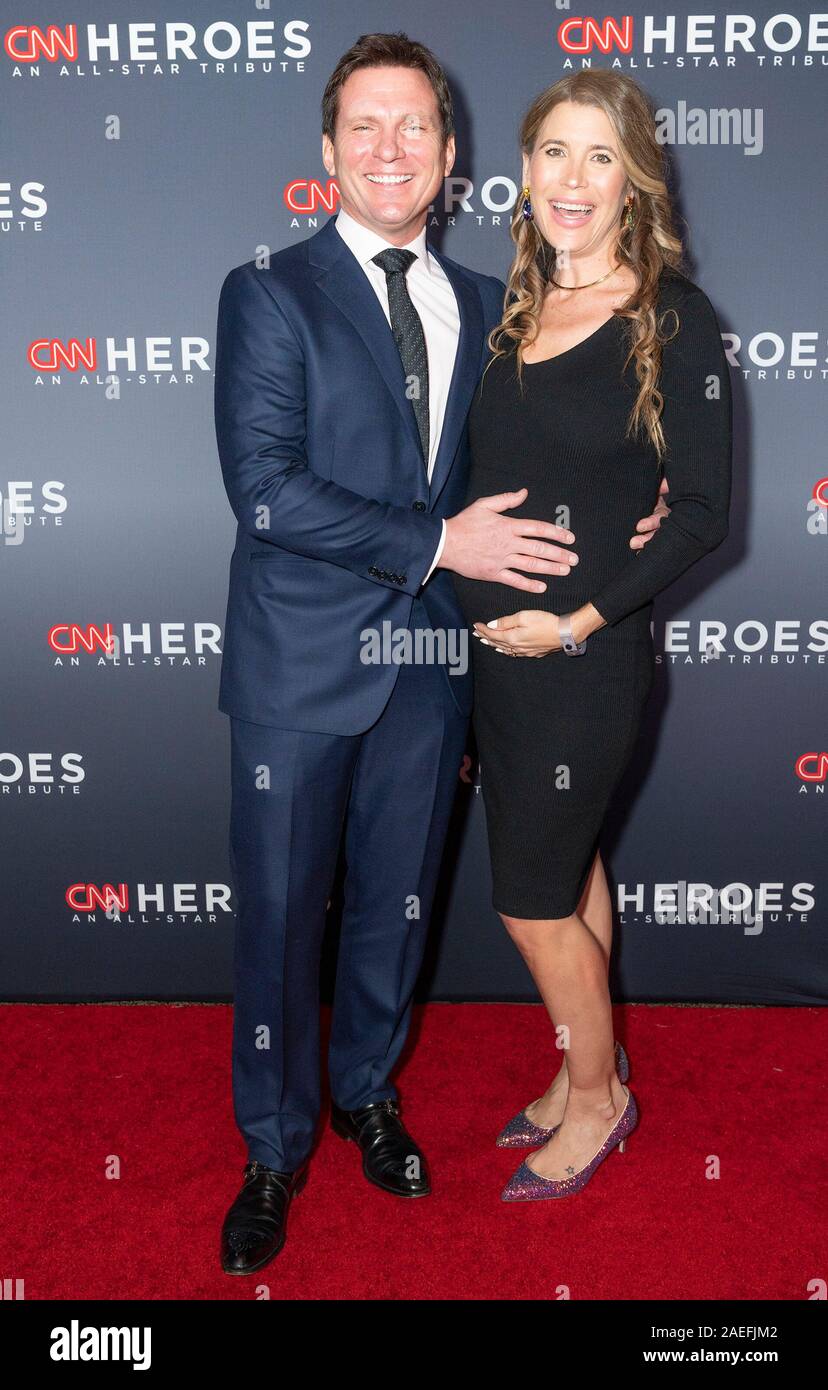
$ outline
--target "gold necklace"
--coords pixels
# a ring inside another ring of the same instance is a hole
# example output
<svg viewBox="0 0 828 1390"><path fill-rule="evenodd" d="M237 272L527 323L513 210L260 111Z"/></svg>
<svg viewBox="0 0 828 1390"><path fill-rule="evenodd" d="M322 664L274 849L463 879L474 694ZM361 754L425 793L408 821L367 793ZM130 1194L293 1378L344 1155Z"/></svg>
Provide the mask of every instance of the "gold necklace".
<svg viewBox="0 0 828 1390"><path fill-rule="evenodd" d="M561 285L550 276L550 283L559 288L567 290L578 290L584 288L588 288L601 283L614 273L621 267L617 265L603 276L596 280L583 285L565 286Z"/></svg>

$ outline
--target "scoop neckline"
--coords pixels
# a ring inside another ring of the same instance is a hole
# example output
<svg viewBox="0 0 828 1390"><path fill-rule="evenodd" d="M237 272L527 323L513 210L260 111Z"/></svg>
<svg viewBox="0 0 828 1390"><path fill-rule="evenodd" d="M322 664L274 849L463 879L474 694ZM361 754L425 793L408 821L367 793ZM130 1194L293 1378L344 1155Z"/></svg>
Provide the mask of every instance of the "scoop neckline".
<svg viewBox="0 0 828 1390"><path fill-rule="evenodd" d="M569 355L582 346L588 343L600 333L611 323L615 322L618 316L614 313L589 335L562 352L534 362L523 361L523 367L541 366L558 360Z"/></svg>

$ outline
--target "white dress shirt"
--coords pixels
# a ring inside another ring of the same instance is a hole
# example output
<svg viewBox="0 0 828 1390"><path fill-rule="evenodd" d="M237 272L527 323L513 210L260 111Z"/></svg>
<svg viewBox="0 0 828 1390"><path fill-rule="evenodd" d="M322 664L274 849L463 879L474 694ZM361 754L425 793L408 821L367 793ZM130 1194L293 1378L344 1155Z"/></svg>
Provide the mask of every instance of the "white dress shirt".
<svg viewBox="0 0 828 1390"><path fill-rule="evenodd" d="M443 269L426 245L426 231L424 226L420 233L404 247L417 255L406 275L406 284L410 298L422 322L428 359L429 423L429 456L427 462L427 476L430 483L439 444L460 331L460 318L454 291ZM385 272L371 258L390 244L380 235L357 221L340 208L335 221L335 228L360 264L375 292L390 325L390 314ZM442 553L446 536L446 523L443 519L441 539L423 584L430 577Z"/></svg>

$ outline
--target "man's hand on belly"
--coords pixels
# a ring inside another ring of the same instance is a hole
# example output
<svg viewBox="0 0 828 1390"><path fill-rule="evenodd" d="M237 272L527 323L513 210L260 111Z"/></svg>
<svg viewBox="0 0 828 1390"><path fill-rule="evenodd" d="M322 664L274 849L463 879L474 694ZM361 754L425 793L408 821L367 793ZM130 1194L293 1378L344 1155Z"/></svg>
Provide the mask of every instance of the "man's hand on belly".
<svg viewBox="0 0 828 1390"><path fill-rule="evenodd" d="M514 491L478 499L446 522L446 541L437 566L469 578L504 584L533 593L544 593L547 586L543 581L530 579L516 571L567 576L579 558L576 552L564 548L576 539L571 531L549 522L505 517L500 514L524 503L528 489Z"/></svg>

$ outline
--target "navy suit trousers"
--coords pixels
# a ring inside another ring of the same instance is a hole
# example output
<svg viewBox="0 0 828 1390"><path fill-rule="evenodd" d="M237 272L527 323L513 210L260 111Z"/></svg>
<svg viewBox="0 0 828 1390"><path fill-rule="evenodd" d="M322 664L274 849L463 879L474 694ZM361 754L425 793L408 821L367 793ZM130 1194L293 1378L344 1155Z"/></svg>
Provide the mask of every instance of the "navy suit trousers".
<svg viewBox="0 0 828 1390"><path fill-rule="evenodd" d="M233 1097L236 1120L252 1158L281 1171L295 1170L312 1148L320 1107L319 963L327 907L344 827L347 870L328 1065L332 1099L347 1110L397 1096L390 1075L405 1041L468 724L452 699L444 671L436 664L402 664L391 696L378 720L367 731L351 736L282 729L232 718L230 858L237 904L233 1044ZM415 598L409 626L430 626L421 601Z"/></svg>

